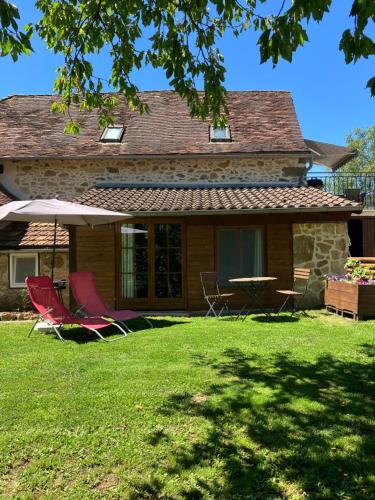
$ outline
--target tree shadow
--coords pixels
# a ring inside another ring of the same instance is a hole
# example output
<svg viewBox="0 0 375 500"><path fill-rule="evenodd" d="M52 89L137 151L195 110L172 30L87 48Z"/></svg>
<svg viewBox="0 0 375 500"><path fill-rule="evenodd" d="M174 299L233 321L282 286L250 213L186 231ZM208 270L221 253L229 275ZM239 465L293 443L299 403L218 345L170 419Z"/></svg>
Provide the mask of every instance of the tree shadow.
<svg viewBox="0 0 375 500"><path fill-rule="evenodd" d="M299 321L300 317L299 316L285 315L277 315L275 314L270 316L262 315L257 315L252 317L251 319L257 322L262 323L294 323Z"/></svg>
<svg viewBox="0 0 375 500"><path fill-rule="evenodd" d="M296 359L286 352L267 357L246 354L238 349L226 349L219 361L195 354L193 364L196 368L209 367L216 382L211 384L198 402L192 393L171 394L159 410L162 415L180 419L182 415L203 420L208 432L194 439L169 443L171 459L162 472L162 477L185 477L189 473L196 477L195 485L187 488L181 484L180 498L264 499L283 498L337 498L358 499L375 497L374 466L373 457L375 452L374 413L374 387L375 366L371 361L374 351L374 345L364 344L361 351L367 358L363 363L356 360L339 360L330 355L322 355L315 361ZM164 482L152 480L153 496L164 498ZM202 471L210 467L217 467L219 472L208 480ZM147 492L147 480L142 486Z"/></svg>

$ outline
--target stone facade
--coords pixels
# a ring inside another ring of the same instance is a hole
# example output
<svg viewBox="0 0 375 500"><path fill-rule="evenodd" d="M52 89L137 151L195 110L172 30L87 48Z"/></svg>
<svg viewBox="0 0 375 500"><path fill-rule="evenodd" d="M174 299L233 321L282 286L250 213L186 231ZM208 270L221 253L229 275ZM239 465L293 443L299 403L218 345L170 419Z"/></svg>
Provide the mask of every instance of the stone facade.
<svg viewBox="0 0 375 500"><path fill-rule="evenodd" d="M183 159L140 159L124 160L120 159L74 160L36 160L8 161L4 162L4 173L0 179L9 190L21 199L30 198L50 198L57 195L62 199L69 200L94 186L98 182L155 183L211 183L274 182L297 183L306 176L305 159L296 157L264 158L254 158L227 158L217 159L213 158Z"/></svg>
<svg viewBox="0 0 375 500"><path fill-rule="evenodd" d="M10 279L9 278L9 253L0 253L0 311L8 311L17 309L21 310L32 308L24 288L9 288ZM69 272L69 256L68 252L58 252L56 253L55 264L55 279L67 279ZM50 275L51 271L52 253L43 251L39 253L39 274L44 275ZM69 298L69 294L66 289L63 293L65 303L68 304Z"/></svg>
<svg viewBox="0 0 375 500"><path fill-rule="evenodd" d="M305 223L293 225L293 249L294 267L310 268L314 270L310 279L308 290L305 300L309 307L321 306L323 302L324 282L324 276L329 273L344 273L344 265L348 255L349 241L347 226L347 222L328 222L326 223Z"/></svg>

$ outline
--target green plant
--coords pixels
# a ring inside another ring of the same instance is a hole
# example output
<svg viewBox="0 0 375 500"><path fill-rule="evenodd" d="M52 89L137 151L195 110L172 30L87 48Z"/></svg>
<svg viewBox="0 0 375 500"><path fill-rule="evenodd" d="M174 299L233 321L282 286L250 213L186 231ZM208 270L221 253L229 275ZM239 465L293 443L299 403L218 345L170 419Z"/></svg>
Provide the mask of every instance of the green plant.
<svg viewBox="0 0 375 500"><path fill-rule="evenodd" d="M356 268L360 266L360 262L358 259L354 258L348 258L344 266L345 269L352 269Z"/></svg>
<svg viewBox="0 0 375 500"><path fill-rule="evenodd" d="M369 280L374 278L374 271L368 267L366 266L356 266L351 272L351 278L357 280L357 279L364 280Z"/></svg>

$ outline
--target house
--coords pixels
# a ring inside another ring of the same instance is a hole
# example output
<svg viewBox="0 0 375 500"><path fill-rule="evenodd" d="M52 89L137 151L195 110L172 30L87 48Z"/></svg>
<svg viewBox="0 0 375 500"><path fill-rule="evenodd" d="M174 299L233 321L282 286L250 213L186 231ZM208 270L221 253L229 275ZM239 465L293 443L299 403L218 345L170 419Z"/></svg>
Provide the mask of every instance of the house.
<svg viewBox="0 0 375 500"><path fill-rule="evenodd" d="M311 305L321 304L324 275L330 272L342 272L349 245L347 223L352 214L361 212L361 204L307 185L306 174L316 155L303 139L290 93L279 91L244 91L228 93L228 127L215 129L210 122L191 118L186 105L175 93L168 91L141 93L141 98L151 109L149 114L141 115L128 109L123 102L115 112L115 126L99 131L96 114L87 112L79 116L83 128L79 136L64 135L64 116L49 113L53 96L12 96L0 101L0 180L6 190L21 199L57 196L94 206L131 213L134 218L116 226L74 227L69 229L70 245L69 267L73 270L94 272L100 290L108 302L122 308L165 310L172 309L202 310L205 306L200 281L200 271L218 270L220 286L236 293L233 305L241 306L246 299L246 289L229 286L228 279L233 276L264 275L278 277L265 296L267 305L276 305L279 299L272 289L291 287L293 267L309 267L313 269L308 298ZM144 229L148 232L132 235L121 232L124 225Z"/></svg>

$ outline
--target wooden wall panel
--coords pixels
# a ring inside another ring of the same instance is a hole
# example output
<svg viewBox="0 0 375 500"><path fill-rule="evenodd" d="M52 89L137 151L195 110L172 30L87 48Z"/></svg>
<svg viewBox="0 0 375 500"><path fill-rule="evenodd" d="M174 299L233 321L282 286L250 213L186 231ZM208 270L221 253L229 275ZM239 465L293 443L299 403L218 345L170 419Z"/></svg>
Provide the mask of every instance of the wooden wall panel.
<svg viewBox="0 0 375 500"><path fill-rule="evenodd" d="M206 306L203 296L200 278L200 272L205 271L215 271L215 237L214 226L187 225L186 244L187 263L186 270L187 274L186 281L187 285L188 305L188 309L204 309Z"/></svg>
<svg viewBox="0 0 375 500"><path fill-rule="evenodd" d="M375 257L375 218L368 218L370 219L362 218L363 244L363 255L369 257Z"/></svg>
<svg viewBox="0 0 375 500"><path fill-rule="evenodd" d="M116 284L115 275L115 231L113 225L101 225L93 228L87 227L76 227L75 247L76 261L76 271L90 271L94 273L96 281L99 291L109 305L114 305L114 300L116 295L115 288Z"/></svg>
<svg viewBox="0 0 375 500"><path fill-rule="evenodd" d="M273 276L279 278L269 286L269 296L272 304L280 304L280 295L274 292L275 289L290 289L293 282L293 243L292 224L269 224L267 227L267 272L269 276Z"/></svg>

